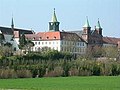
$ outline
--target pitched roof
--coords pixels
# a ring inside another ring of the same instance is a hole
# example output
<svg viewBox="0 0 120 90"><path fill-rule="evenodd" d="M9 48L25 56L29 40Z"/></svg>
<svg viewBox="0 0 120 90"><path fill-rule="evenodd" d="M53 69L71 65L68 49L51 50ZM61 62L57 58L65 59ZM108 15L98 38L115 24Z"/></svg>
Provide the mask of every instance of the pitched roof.
<svg viewBox="0 0 120 90"><path fill-rule="evenodd" d="M0 26L0 29L3 34L12 35L13 35L12 29L10 27L6 27ZM21 33L28 34L33 34L33 31L32 30L22 29L18 28L14 28L14 31L19 31L19 34L23 34Z"/></svg>
<svg viewBox="0 0 120 90"><path fill-rule="evenodd" d="M103 42L109 44L113 44L117 45L118 43L119 41L120 43L120 38L108 37L103 37Z"/></svg>
<svg viewBox="0 0 120 90"><path fill-rule="evenodd" d="M55 32L40 32L36 34L28 34L24 35L26 36L26 38L33 40L61 40L74 41L83 41L76 33L64 32L57 31Z"/></svg>
<svg viewBox="0 0 120 90"><path fill-rule="evenodd" d="M12 35L13 33L12 34L12 29L7 27L0 27L1 32L4 34Z"/></svg>

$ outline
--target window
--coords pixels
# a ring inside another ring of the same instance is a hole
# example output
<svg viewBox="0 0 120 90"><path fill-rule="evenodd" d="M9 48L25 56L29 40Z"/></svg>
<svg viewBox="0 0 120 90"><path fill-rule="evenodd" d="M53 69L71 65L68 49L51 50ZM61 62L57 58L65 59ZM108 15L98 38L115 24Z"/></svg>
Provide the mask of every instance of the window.
<svg viewBox="0 0 120 90"><path fill-rule="evenodd" d="M84 42L83 45L84 47Z"/></svg>
<svg viewBox="0 0 120 90"><path fill-rule="evenodd" d="M37 47L35 47L35 52L37 49Z"/></svg>
<svg viewBox="0 0 120 90"><path fill-rule="evenodd" d="M49 37L46 38L49 39Z"/></svg>
<svg viewBox="0 0 120 90"><path fill-rule="evenodd" d="M37 45L37 42L34 43Z"/></svg>
<svg viewBox="0 0 120 90"><path fill-rule="evenodd" d="M79 51L80 53L81 51L81 47Z"/></svg>
<svg viewBox="0 0 120 90"><path fill-rule="evenodd" d="M39 40L43 39L41 38L43 37L39 37Z"/></svg>
<svg viewBox="0 0 120 90"><path fill-rule="evenodd" d="M40 42L37 43L40 45Z"/></svg>
<svg viewBox="0 0 120 90"><path fill-rule="evenodd" d="M61 44L63 44L63 41L61 41Z"/></svg>
<svg viewBox="0 0 120 90"><path fill-rule="evenodd" d="M47 44L47 42L44 43Z"/></svg>
<svg viewBox="0 0 120 90"><path fill-rule="evenodd" d="M41 43L44 44L44 42Z"/></svg>
<svg viewBox="0 0 120 90"><path fill-rule="evenodd" d="M65 46L66 45L66 41L64 41Z"/></svg>
<svg viewBox="0 0 120 90"><path fill-rule="evenodd" d="M48 43L51 44L51 42Z"/></svg>
<svg viewBox="0 0 120 90"><path fill-rule="evenodd" d="M56 36L54 36L54 39L56 39Z"/></svg>
<svg viewBox="0 0 120 90"><path fill-rule="evenodd" d="M63 51L63 47L61 47L61 51Z"/></svg>
<svg viewBox="0 0 120 90"><path fill-rule="evenodd" d="M80 41L80 45L81 47L81 43Z"/></svg>
<svg viewBox="0 0 120 90"><path fill-rule="evenodd" d="M35 40L35 37L33 37L33 40Z"/></svg>

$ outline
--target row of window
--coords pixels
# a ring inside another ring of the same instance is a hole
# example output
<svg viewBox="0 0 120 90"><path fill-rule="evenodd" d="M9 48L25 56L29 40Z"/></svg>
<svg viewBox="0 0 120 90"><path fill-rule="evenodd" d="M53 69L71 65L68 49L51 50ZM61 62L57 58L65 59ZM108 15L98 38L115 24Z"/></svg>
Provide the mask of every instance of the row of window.
<svg viewBox="0 0 120 90"><path fill-rule="evenodd" d="M41 45L50 44L48 45L53 44L58 44L58 42L37 42L37 41L33 43L36 45Z"/></svg>
<svg viewBox="0 0 120 90"><path fill-rule="evenodd" d="M85 46L85 43L83 42L78 42L66 41L62 41L62 45L74 45L81 46Z"/></svg>
<svg viewBox="0 0 120 90"><path fill-rule="evenodd" d="M54 50L58 50L58 47L34 47L34 49L32 48L33 51L41 51Z"/></svg>
<svg viewBox="0 0 120 90"><path fill-rule="evenodd" d="M68 47L61 47L61 51L70 52L79 52L83 53L87 50L85 48L81 48L73 47L75 48L71 47L72 48Z"/></svg>
<svg viewBox="0 0 120 90"><path fill-rule="evenodd" d="M65 47L61 47L61 51L68 52L74 52L85 53L86 52L86 48L71 48ZM48 47L46 48L42 47L44 48L39 47L35 47L34 49L32 47L33 52L35 50L36 51L43 51L52 50L50 49L58 50L58 47Z"/></svg>
<svg viewBox="0 0 120 90"><path fill-rule="evenodd" d="M61 44L64 45L73 45L77 46L75 45L80 46L85 46L85 43L83 42L78 42L66 41L62 41ZM43 45L50 44L48 45L53 44L57 44L59 43L54 41L50 42L52 41L46 42L48 41L44 42L39 42L41 41L37 42L37 41L33 43L36 45Z"/></svg>
<svg viewBox="0 0 120 90"><path fill-rule="evenodd" d="M39 40L44 39L41 37L39 37ZM53 39L56 39L56 36L54 36ZM33 40L35 40L35 37L33 37ZM46 37L46 39L49 39L49 37Z"/></svg>

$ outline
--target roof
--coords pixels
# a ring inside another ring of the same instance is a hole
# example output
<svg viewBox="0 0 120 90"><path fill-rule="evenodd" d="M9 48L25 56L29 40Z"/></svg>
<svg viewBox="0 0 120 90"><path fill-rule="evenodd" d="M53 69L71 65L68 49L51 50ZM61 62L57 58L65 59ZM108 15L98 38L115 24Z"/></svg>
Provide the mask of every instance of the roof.
<svg viewBox="0 0 120 90"><path fill-rule="evenodd" d="M99 20L99 18L96 26L96 28L101 28L101 26Z"/></svg>
<svg viewBox="0 0 120 90"><path fill-rule="evenodd" d="M68 32L75 33L79 36L81 37L83 33L83 30L79 30L75 31L70 31Z"/></svg>
<svg viewBox="0 0 120 90"><path fill-rule="evenodd" d="M88 16L84 26L82 27L90 27L88 19Z"/></svg>
<svg viewBox="0 0 120 90"><path fill-rule="evenodd" d="M83 41L76 33L64 32L57 31L55 32L40 32L36 34L27 34L25 35L27 39L36 40L61 40L74 41Z"/></svg>
<svg viewBox="0 0 120 90"><path fill-rule="evenodd" d="M120 38L108 37L103 37L103 43L112 44L116 44L117 46L118 42L120 42Z"/></svg>
<svg viewBox="0 0 120 90"><path fill-rule="evenodd" d="M55 9L54 7L54 11L51 22L58 22L57 19L55 11Z"/></svg>
<svg viewBox="0 0 120 90"><path fill-rule="evenodd" d="M7 27L0 27L1 32L4 34L12 35L13 33L12 34L12 29Z"/></svg>
<svg viewBox="0 0 120 90"><path fill-rule="evenodd" d="M11 28L9 27L0 27L1 32L4 34L13 35L13 32ZM14 31L19 31L20 34L24 33L27 34L32 34L34 32L31 30L24 29L14 28Z"/></svg>

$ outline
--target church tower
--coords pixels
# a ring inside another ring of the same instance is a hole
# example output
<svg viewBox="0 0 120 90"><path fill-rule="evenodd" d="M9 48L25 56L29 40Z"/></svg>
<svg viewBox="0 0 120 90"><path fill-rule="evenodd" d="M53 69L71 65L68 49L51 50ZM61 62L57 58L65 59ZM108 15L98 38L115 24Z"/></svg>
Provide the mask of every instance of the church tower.
<svg viewBox="0 0 120 90"><path fill-rule="evenodd" d="M49 22L49 31L59 31L59 26L60 22L57 21L56 12L55 14L55 9L54 7L54 11L51 22Z"/></svg>
<svg viewBox="0 0 120 90"><path fill-rule="evenodd" d="M102 36L102 29L99 21L99 17L98 20L96 27L95 28L95 29L98 33L99 34Z"/></svg>
<svg viewBox="0 0 120 90"><path fill-rule="evenodd" d="M91 28L89 24L88 18L88 16L84 26L83 27L83 32L82 37L86 42L90 41L87 39L89 39Z"/></svg>

